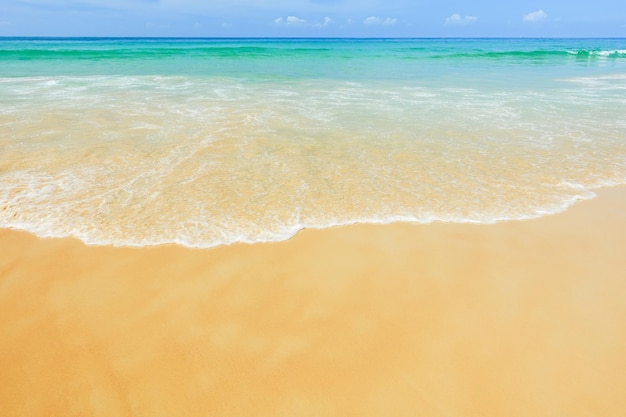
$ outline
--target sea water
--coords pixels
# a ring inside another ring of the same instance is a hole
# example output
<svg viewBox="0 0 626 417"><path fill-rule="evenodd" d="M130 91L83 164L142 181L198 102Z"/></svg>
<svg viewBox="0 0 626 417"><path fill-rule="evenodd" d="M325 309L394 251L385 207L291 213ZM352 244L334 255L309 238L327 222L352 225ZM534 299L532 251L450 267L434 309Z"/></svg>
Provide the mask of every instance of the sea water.
<svg viewBox="0 0 626 417"><path fill-rule="evenodd" d="M485 223L527 219L560 212L576 201L593 197L593 188L626 183L626 39L32 39L0 38L0 227L27 230L43 237L74 236L89 244L140 246L173 243L194 247L210 247L223 244L284 240L304 228L323 228L351 223L428 222L462 222Z"/></svg>

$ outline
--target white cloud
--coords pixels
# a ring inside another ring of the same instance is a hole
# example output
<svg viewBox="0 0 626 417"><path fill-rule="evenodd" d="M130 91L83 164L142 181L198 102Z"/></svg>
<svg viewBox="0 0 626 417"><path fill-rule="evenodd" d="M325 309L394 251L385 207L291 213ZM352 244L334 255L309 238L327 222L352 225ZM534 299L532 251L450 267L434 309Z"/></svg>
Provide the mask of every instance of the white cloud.
<svg viewBox="0 0 626 417"><path fill-rule="evenodd" d="M295 16L287 16L286 18L280 17L276 18L274 21L275 24L281 26L291 26L319 28L325 28L335 23L335 22L332 18L328 16L324 17L324 20L320 22L311 21Z"/></svg>
<svg viewBox="0 0 626 417"><path fill-rule="evenodd" d="M299 18L295 16L288 16L286 20L287 22L287 24L297 24L306 23L306 20L304 19Z"/></svg>
<svg viewBox="0 0 626 417"><path fill-rule="evenodd" d="M388 17L384 19L376 16L370 16L363 20L364 25L394 25L397 23L397 19Z"/></svg>
<svg viewBox="0 0 626 417"><path fill-rule="evenodd" d="M457 13L455 13L445 19L445 25L464 25L471 24L475 23L478 19L477 17L473 16L463 16Z"/></svg>
<svg viewBox="0 0 626 417"><path fill-rule="evenodd" d="M313 27L316 28L324 28L334 23L334 20L331 18L327 16L326 15L323 22L317 22L312 24Z"/></svg>
<svg viewBox="0 0 626 417"><path fill-rule="evenodd" d="M288 16L284 19L281 17L276 18L274 21L275 24L280 25L303 25L307 23L308 22L304 19L294 16Z"/></svg>
<svg viewBox="0 0 626 417"><path fill-rule="evenodd" d="M523 16L523 21L528 22L537 22L546 19L548 15L541 8L540 10L533 12L527 14Z"/></svg>

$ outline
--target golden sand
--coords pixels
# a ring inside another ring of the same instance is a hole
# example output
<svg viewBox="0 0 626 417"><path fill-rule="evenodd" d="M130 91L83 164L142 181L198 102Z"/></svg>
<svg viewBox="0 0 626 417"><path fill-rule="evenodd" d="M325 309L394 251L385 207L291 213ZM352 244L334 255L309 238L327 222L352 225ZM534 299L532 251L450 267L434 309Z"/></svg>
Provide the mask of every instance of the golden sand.
<svg viewBox="0 0 626 417"><path fill-rule="evenodd" d="M535 220L488 225L431 224L360 225L326 230L306 230L287 242L193 250L172 246L137 249L87 246L73 239L42 240L21 232L0 230L0 416L273 416L378 416L528 417L533 416L625 416L626 408L626 188L603 190L597 199L579 203L564 213Z"/></svg>

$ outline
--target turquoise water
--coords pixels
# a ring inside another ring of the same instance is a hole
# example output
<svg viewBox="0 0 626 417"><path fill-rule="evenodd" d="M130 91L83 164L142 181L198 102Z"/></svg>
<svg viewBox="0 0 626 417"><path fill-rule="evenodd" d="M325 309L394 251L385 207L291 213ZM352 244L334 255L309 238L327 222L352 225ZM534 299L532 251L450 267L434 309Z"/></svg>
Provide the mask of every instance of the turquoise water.
<svg viewBox="0 0 626 417"><path fill-rule="evenodd" d="M561 211L577 200L593 197L593 188L626 183L626 39L618 39L84 39L22 39L0 38L0 226L28 230L42 236L75 236L88 243L133 246L175 243L196 247L286 239L304 227L320 228L357 222L432 221L489 223L532 218Z"/></svg>

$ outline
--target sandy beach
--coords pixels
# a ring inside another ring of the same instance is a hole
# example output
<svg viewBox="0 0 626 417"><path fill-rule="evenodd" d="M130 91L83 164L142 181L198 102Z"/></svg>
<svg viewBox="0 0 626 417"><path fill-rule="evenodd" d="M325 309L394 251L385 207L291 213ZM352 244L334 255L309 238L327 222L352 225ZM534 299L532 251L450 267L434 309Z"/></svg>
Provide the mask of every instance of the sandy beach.
<svg viewBox="0 0 626 417"><path fill-rule="evenodd" d="M601 190L597 199L580 202L565 212L534 220L509 222L493 225L447 224L360 225L322 230L305 230L286 242L196 250L173 246L142 248L89 247L74 239L39 239L25 232L0 230L0 415L5 416L273 416L450 416L461 417L496 416L626 416L626 187Z"/></svg>

